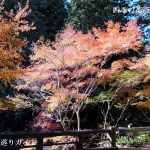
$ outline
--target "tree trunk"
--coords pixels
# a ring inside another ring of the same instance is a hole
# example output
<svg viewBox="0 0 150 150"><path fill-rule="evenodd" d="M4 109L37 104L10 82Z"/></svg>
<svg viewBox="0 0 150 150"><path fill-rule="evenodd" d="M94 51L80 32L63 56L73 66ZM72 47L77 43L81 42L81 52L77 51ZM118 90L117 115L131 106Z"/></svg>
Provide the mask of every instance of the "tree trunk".
<svg viewBox="0 0 150 150"><path fill-rule="evenodd" d="M80 130L80 113L79 109L76 113L77 119L77 129Z"/></svg>

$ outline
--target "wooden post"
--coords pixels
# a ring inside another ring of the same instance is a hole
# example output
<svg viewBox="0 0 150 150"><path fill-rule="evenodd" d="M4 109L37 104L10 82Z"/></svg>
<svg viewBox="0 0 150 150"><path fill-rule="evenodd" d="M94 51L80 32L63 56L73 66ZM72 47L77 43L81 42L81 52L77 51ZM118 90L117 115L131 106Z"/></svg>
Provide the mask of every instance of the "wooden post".
<svg viewBox="0 0 150 150"><path fill-rule="evenodd" d="M39 150L43 150L43 138L42 137L38 137L37 140L37 148L35 149Z"/></svg>
<svg viewBox="0 0 150 150"><path fill-rule="evenodd" d="M111 133L112 145L113 148L116 148L116 130L113 126L111 129Z"/></svg>
<svg viewBox="0 0 150 150"><path fill-rule="evenodd" d="M83 145L82 136L78 136L78 138L77 147L76 145L77 150L83 150Z"/></svg>
<svg viewBox="0 0 150 150"><path fill-rule="evenodd" d="M7 145L8 143L7 147L8 145L8 150L12 150L11 149L10 139L7 139Z"/></svg>

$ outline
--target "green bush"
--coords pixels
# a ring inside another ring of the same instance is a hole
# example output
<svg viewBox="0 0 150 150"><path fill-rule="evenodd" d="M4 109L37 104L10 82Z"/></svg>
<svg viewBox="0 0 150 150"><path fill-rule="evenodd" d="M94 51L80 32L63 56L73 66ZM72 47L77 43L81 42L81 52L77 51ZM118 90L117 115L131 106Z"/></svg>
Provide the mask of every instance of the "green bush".
<svg viewBox="0 0 150 150"><path fill-rule="evenodd" d="M129 146L138 147L144 145L142 144L150 143L150 135L148 134L144 134L136 136L132 137L124 136L119 137L118 142L117 140L117 145L120 145L125 146L125 145Z"/></svg>

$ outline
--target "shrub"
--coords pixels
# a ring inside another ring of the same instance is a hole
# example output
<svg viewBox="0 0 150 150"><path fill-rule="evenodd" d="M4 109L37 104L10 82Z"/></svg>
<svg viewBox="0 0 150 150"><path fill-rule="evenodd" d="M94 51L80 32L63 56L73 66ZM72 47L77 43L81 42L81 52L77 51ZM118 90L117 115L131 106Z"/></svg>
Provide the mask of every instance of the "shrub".
<svg viewBox="0 0 150 150"><path fill-rule="evenodd" d="M150 135L148 134L143 134L136 136L132 137L124 136L119 137L118 142L117 140L117 145L119 145L126 146L124 145L128 146L131 146L138 147L143 145L146 144L150 143Z"/></svg>

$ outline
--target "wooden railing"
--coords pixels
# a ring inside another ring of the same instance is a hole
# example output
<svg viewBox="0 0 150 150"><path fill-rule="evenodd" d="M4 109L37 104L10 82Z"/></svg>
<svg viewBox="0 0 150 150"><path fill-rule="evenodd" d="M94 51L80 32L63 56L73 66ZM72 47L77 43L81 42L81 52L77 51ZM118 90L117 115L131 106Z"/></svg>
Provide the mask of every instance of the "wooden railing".
<svg viewBox="0 0 150 150"><path fill-rule="evenodd" d="M138 134L149 133L150 135L150 127L139 127L127 128L121 127L117 129L114 128L108 129L87 130L75 131L65 131L45 132L32 132L8 133L0 133L0 150L19 150L23 148L34 148L37 150L43 150L44 146L49 147L50 150L52 150L51 146L56 146L73 145L75 150L83 150L87 149L87 150L91 149L92 150L101 150L99 149L107 150L105 149L115 150L117 149L116 144L117 135L116 133L117 130L124 135L128 135L133 136ZM92 137L98 137L98 141L105 140L109 140L111 145L111 147L107 148L97 147L91 146L94 148L87 148L85 147L85 143L91 143L94 141L90 141L89 136ZM51 141L47 142L43 142L46 137L47 139L55 137L61 137L59 136L72 137L73 137L74 141L67 142L65 141L63 142L62 140L58 142ZM26 139L35 139L36 142L33 145L33 143L30 145L24 143L28 140ZM108 135L109 139L105 138L105 139L100 138L103 137L100 135Z"/></svg>
<svg viewBox="0 0 150 150"><path fill-rule="evenodd" d="M132 135L133 136L141 134L150 134L150 127L133 127L129 128L123 127L119 127L118 131L123 134L126 135Z"/></svg>
<svg viewBox="0 0 150 150"><path fill-rule="evenodd" d="M51 147L55 145L60 145L58 146L69 144L74 145L74 149L79 150L83 150L84 148L83 143L84 145L84 140L90 135L104 134L108 134L110 136L111 140L110 139L111 145L111 150L116 149L116 132L114 128L110 129L104 129L90 130L72 131L64 131L46 132L42 132L36 133L38 132L24 133L1 133L0 136L0 150L19 150L22 148L36 148L36 150L43 150L43 147L46 146ZM75 141L71 142L50 142L44 143L43 140L45 138L59 137L60 136L69 136L74 137ZM32 145L25 145L24 141L27 139L36 139L36 144ZM102 149L97 147L92 149ZM49 149L51 150L51 148Z"/></svg>

